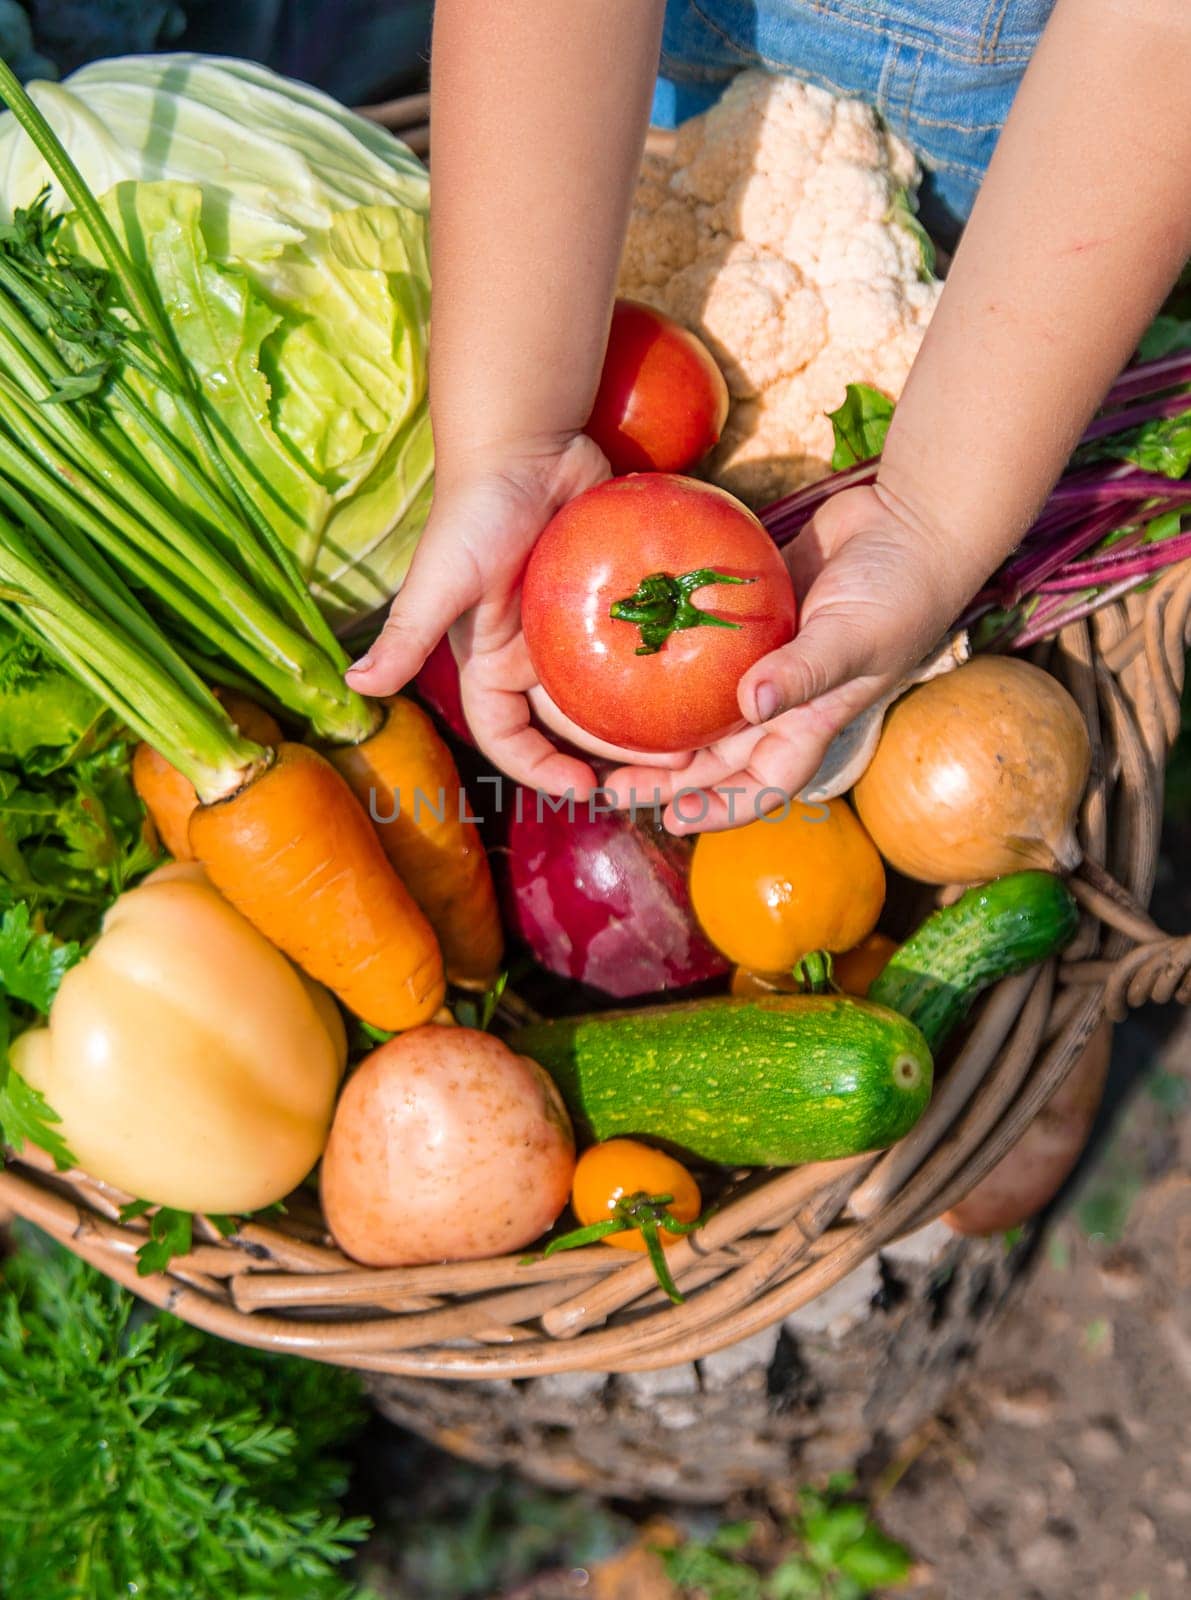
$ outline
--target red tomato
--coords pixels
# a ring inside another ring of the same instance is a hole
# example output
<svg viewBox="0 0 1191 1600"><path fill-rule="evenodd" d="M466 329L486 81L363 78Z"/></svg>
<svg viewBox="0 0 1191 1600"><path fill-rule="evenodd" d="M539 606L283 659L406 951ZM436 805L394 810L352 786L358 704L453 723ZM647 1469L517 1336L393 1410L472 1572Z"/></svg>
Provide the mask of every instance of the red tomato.
<svg viewBox="0 0 1191 1600"><path fill-rule="evenodd" d="M793 637L796 626L796 600L784 562L758 519L730 495L710 485L669 474L638 474L600 484L561 508L544 531L526 565L521 622L537 678L555 704L589 734L633 750L663 752L698 748L742 726L737 700L737 682L752 664ZM637 621L613 615L614 609L678 621L663 642ZM691 585L688 580L706 573L730 580ZM655 592L641 596L640 587L648 578ZM682 600L676 592L683 577L689 592Z"/></svg>
<svg viewBox="0 0 1191 1600"><path fill-rule="evenodd" d="M614 475L640 471L684 472L698 462L719 440L729 410L729 394L723 376L704 343L678 323L650 307L628 300L616 301L600 384L585 431L607 456Z"/></svg>

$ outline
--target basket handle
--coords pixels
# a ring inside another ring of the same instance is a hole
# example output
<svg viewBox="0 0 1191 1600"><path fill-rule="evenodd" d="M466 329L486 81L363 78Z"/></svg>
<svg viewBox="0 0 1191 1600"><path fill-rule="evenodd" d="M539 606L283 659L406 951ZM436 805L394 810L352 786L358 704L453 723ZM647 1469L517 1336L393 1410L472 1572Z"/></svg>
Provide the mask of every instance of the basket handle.
<svg viewBox="0 0 1191 1600"><path fill-rule="evenodd" d="M1078 987L1104 985L1104 1009L1111 1021L1121 1022L1129 1010L1151 1002L1191 1004L1191 935L1173 936L1162 931L1128 892L1099 865L1086 859L1070 886L1077 899L1102 922L1134 940L1134 948L1115 960L1080 960L1062 966L1063 983Z"/></svg>

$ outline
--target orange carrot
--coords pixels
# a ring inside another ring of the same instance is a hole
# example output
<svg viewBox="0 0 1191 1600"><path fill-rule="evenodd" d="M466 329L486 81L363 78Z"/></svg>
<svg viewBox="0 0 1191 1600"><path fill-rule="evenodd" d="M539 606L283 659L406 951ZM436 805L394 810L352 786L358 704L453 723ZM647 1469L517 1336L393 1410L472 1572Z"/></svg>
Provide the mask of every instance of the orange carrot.
<svg viewBox="0 0 1191 1600"><path fill-rule="evenodd" d="M490 868L475 824L469 820L457 769L449 751L427 715L408 698L395 697L387 701L387 718L378 732L356 746L335 748L327 753L371 818L390 862L435 929L450 980L466 987L487 987L497 975L502 955L502 933Z"/></svg>
<svg viewBox="0 0 1191 1600"><path fill-rule="evenodd" d="M176 860L193 860L188 838L189 817L198 804L198 797L191 782L163 756L147 743L141 743L133 754L132 775L135 789L146 808L164 848ZM281 729L273 716L250 699L232 690L218 688L214 691L243 736L268 747L274 746L281 740Z"/></svg>
<svg viewBox="0 0 1191 1600"><path fill-rule="evenodd" d="M190 781L162 755L147 743L141 742L134 753L132 765L132 776L135 789L148 812L161 843L170 856L183 861L192 859L188 838L189 817L199 801Z"/></svg>
<svg viewBox="0 0 1191 1600"><path fill-rule="evenodd" d="M442 960L431 927L391 867L367 817L342 778L324 758L303 745L282 742L270 767L227 798L196 808L189 823L189 846L216 886L261 931L302 968L335 992L347 1007L373 1026L399 1031L430 1020L444 994Z"/></svg>

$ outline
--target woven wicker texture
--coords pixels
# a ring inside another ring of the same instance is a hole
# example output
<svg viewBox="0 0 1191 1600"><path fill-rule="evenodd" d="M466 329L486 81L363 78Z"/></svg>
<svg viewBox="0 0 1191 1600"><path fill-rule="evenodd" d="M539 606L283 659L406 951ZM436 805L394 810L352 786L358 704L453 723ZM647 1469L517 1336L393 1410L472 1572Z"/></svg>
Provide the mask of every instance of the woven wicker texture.
<svg viewBox="0 0 1191 1600"><path fill-rule="evenodd" d="M567 1371L633 1372L695 1360L769 1327L829 1288L882 1246L936 1217L963 1196L1010 1149L1071 1069L1098 1021L1148 1001L1191 1000L1191 936L1170 937L1146 913L1157 865L1165 758L1176 735L1191 622L1190 562L1168 569L1150 589L1112 602L1033 654L1070 688L1088 723L1095 759L1080 818L1084 861L1072 884L1085 915L1065 958L1007 980L988 994L924 1117L906 1139L884 1154L739 1177L705 1228L666 1252L687 1303L673 1307L660 1295L649 1262L599 1245L524 1265L521 1257L411 1268L361 1269L332 1247L311 1196L299 1194L278 1222L248 1224L226 1241L211 1233L161 1275L137 1277L135 1253L146 1237L144 1220L120 1224L122 1195L78 1173L56 1174L39 1160L15 1160L0 1175L0 1201L142 1296L200 1327L235 1341L380 1373L441 1378L517 1378Z"/></svg>

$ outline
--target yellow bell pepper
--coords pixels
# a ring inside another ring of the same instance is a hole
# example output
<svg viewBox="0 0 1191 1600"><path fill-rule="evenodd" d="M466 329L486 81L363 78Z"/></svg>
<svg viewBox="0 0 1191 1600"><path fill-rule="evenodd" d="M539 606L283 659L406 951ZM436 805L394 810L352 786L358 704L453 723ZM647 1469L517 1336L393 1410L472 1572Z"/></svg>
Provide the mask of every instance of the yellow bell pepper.
<svg viewBox="0 0 1191 1600"><path fill-rule="evenodd" d="M330 996L309 981L211 886L197 863L174 863L160 869L112 905L93 950L63 978L46 1027L23 1035L12 1048L13 1067L49 1101L62 1120L60 1131L85 1171L136 1196L177 1209L221 1213L250 1211L279 1200L309 1174L326 1142L347 1050L343 1022Z"/></svg>

